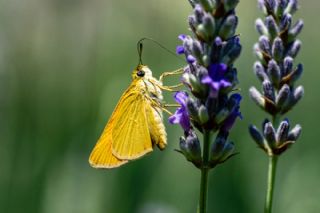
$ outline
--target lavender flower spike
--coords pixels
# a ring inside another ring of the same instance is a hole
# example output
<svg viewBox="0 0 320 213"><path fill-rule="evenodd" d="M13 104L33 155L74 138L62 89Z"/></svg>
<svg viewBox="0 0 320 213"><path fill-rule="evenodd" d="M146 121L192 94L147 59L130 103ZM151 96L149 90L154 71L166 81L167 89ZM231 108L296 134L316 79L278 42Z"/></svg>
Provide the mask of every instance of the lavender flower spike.
<svg viewBox="0 0 320 213"><path fill-rule="evenodd" d="M275 119L283 115L293 108L301 99L304 93L303 86L295 86L296 82L300 78L303 71L302 63L294 66L294 59L297 55L301 47L301 42L295 37L300 33L303 26L303 21L299 20L296 24L291 24L292 21L291 14L297 10L298 6L297 0L286 1L266 0L258 0L259 6L262 9L266 16L265 21L265 27L259 18L256 22L256 27L261 34L262 28L267 30L260 37L259 41L255 49L256 55L262 56L255 64L254 71L258 79L262 81L263 96L258 97L259 92L253 88L249 91L250 95L256 104ZM276 150L280 147L273 147L274 150L270 152L265 151L270 155L278 155L283 153ZM274 123L273 125L278 125L278 123ZM291 33L293 32L300 32L298 33ZM279 17L276 19L273 17Z"/></svg>
<svg viewBox="0 0 320 213"><path fill-rule="evenodd" d="M189 27L192 31L192 36L182 34L178 37L183 43L176 48L177 54L185 54L186 64L181 80L186 87L188 92L177 92L174 98L180 105L169 119L169 123L180 124L185 134L180 139L180 152L192 163L201 170L202 179L200 190L201 194L199 202L199 212L202 213L206 212L207 189L208 174L209 170L222 163L234 156L235 145L228 140L229 133L238 117L241 117L240 108L241 95L233 93L238 83L237 70L234 66L234 62L239 56L241 52L241 46L239 36L235 35L238 23L238 17L236 16L235 9L240 0L189 0L193 8L193 12L188 18ZM195 134L195 129L198 129L203 135L203 139L201 142ZM199 149L201 143L203 150ZM212 138L215 133L217 138Z"/></svg>
<svg viewBox="0 0 320 213"><path fill-rule="evenodd" d="M256 28L260 36L259 41L254 46L255 53L258 57L258 61L254 64L254 72L257 77L262 83L262 90L260 93L254 86L249 89L250 96L257 105L272 117L272 122L266 119L263 123L261 132L255 125L250 125L249 130L251 136L256 143L269 157L269 162L268 187L265 205L265 213L271 213L273 196L274 181L277 158L281 155L293 145L298 138L301 132L301 127L299 124L289 132L289 120L285 119L281 121L281 117L294 107L301 99L304 93L303 86L296 86L296 82L300 78L303 71L302 64L294 65L294 60L298 54L301 47L301 41L296 39L303 27L303 21L299 19L295 25L292 20L293 13L298 9L298 0L258 0L258 4L265 16L265 20L257 19L256 24Z"/></svg>

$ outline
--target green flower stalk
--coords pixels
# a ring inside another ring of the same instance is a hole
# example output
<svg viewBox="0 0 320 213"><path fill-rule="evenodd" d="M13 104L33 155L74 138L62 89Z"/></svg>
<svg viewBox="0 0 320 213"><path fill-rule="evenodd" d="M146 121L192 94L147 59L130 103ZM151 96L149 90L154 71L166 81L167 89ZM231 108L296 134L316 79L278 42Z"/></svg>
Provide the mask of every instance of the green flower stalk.
<svg viewBox="0 0 320 213"><path fill-rule="evenodd" d="M258 60L254 65L254 70L255 74L262 84L262 92L259 92L255 87L251 87L249 91L251 98L257 105L271 116L271 122L267 118L263 123L261 133L256 126L252 125L248 128L253 139L261 149L265 151L269 157L268 185L265 206L265 213L272 213L273 194L275 179L276 167L279 156L287 150L299 138L301 131L301 126L298 124L290 130L290 121L286 118L281 121L281 118L299 102L304 93L303 86L296 86L296 82L300 78L303 71L303 64L294 65L294 59L298 54L301 47L301 41L296 39L303 27L303 21L299 20L293 25L292 16L298 9L298 0L259 0L258 3L265 16L264 20L260 19L256 19L256 28L260 35L259 41L254 45L254 50Z"/></svg>
<svg viewBox="0 0 320 213"><path fill-rule="evenodd" d="M186 87L186 91L180 91L176 93L174 97L180 106L176 111L169 119L170 123L175 124L180 124L185 134L180 137L180 148L179 152L183 154L187 160L197 167L201 172L200 192L199 201L199 212L203 213L207 212L207 199L209 171L219 164L223 163L235 154L235 148L233 143L227 138L238 116L241 118L240 108L241 94L235 93L238 83L237 74L237 70L233 65L235 60L239 57L241 50L240 39L235 34L238 23L238 19L235 13L235 8L238 4L238 0L189 0L193 8L193 12L188 18L189 26L193 34L191 36L185 35L180 35L179 38L183 43L176 48L176 53L185 55L187 64L181 79L183 83ZM198 137L196 130L204 137L201 143Z"/></svg>

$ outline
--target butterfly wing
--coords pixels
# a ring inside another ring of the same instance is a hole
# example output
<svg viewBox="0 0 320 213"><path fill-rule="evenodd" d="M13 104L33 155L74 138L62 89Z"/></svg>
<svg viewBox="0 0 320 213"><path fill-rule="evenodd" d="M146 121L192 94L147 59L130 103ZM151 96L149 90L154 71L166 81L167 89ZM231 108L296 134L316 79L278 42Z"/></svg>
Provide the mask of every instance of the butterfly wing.
<svg viewBox="0 0 320 213"><path fill-rule="evenodd" d="M89 160L90 165L95 168L115 168L120 166L128 162L127 160L120 159L116 157L112 154L112 145L113 141L112 136L112 132L114 127L114 123L118 120L119 117L121 117L121 112L125 106L127 98L130 97L131 91L134 91L135 86L132 84L121 97L104 130L93 150L90 155Z"/></svg>
<svg viewBox="0 0 320 213"><path fill-rule="evenodd" d="M127 160L122 160L115 157L112 153L112 148L111 150L112 142L112 130L115 116L112 116L111 120L109 121L104 130L102 134L90 155L89 160L90 165L95 168L115 168L120 166L128 162Z"/></svg>
<svg viewBox="0 0 320 213"><path fill-rule="evenodd" d="M113 141L112 146L112 151L113 155L120 159L131 160L136 159L140 157L153 150L152 145L149 129L146 112L146 107L150 104L147 100L143 91L145 88L137 84L135 91L127 95L123 102L119 106L119 113L120 115L114 124L112 134Z"/></svg>

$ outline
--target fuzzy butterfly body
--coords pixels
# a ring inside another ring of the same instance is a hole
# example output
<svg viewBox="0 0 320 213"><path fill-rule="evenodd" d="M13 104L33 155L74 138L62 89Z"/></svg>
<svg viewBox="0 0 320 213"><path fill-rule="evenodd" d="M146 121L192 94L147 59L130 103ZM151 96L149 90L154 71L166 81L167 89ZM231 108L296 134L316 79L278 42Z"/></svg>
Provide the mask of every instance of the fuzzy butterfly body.
<svg viewBox="0 0 320 213"><path fill-rule="evenodd" d="M153 150L154 145L157 145L161 150L165 148L167 143L165 127L162 121L163 119L161 104L163 98L161 89L162 83L153 77L150 69L144 65L139 65L132 73L133 80L131 84L121 97L104 130L89 157L89 162L92 167L99 168L113 168L118 167L132 160L139 158Z"/></svg>

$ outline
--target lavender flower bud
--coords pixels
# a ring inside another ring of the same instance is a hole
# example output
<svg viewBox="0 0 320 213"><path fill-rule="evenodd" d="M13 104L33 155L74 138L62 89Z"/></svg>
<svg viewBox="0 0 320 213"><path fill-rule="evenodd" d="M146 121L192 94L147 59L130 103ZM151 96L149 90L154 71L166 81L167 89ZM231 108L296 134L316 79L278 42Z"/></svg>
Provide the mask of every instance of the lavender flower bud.
<svg viewBox="0 0 320 213"><path fill-rule="evenodd" d="M224 55L221 61L226 64L229 65L231 65L239 56L241 52L242 48L242 47L239 43L234 41L236 39L230 39L227 44L223 47L222 54L223 55Z"/></svg>
<svg viewBox="0 0 320 213"><path fill-rule="evenodd" d="M269 35L271 38L272 39L273 39L278 35L279 31L278 27L277 26L276 22L272 16L271 15L269 16L265 19L265 24L268 30L269 34Z"/></svg>
<svg viewBox="0 0 320 213"><path fill-rule="evenodd" d="M249 89L249 93L251 98L257 105L263 109L264 109L265 105L265 100L263 96L261 94L255 87L252 87Z"/></svg>
<svg viewBox="0 0 320 213"><path fill-rule="evenodd" d="M289 120L285 120L281 122L277 130L277 132L276 136L278 145L279 145L287 141L288 132L289 132L290 125L288 121Z"/></svg>
<svg viewBox="0 0 320 213"><path fill-rule="evenodd" d="M199 140L196 134L192 131L185 137L187 138L181 137L180 138L180 153L181 153L185 156L188 161L192 162L195 166L199 167L201 164L202 159L201 158L201 149Z"/></svg>
<svg viewBox="0 0 320 213"><path fill-rule="evenodd" d="M288 55L292 57L293 58L295 58L299 52L301 48L301 42L300 40L296 40L291 46L288 52Z"/></svg>
<svg viewBox="0 0 320 213"><path fill-rule="evenodd" d="M256 28L256 29L260 35L264 35L268 37L269 35L268 30L262 20L260 18L258 19L257 19L255 24Z"/></svg>
<svg viewBox="0 0 320 213"><path fill-rule="evenodd" d="M225 143L222 154L219 160L219 163L223 163L224 162L232 156L234 155L234 152L235 148L234 143L230 141L231 142L227 141L229 142Z"/></svg>
<svg viewBox="0 0 320 213"><path fill-rule="evenodd" d="M267 36L260 36L259 41L259 48L264 52L269 55L271 55L271 49L270 42Z"/></svg>
<svg viewBox="0 0 320 213"><path fill-rule="evenodd" d="M271 149L276 147L276 135L275 131L271 122L267 122L264 127L264 131L263 133L265 138L268 143L268 144Z"/></svg>
<svg viewBox="0 0 320 213"><path fill-rule="evenodd" d="M280 31L286 31L290 29L292 21L292 16L289 14L285 14L282 18L280 22Z"/></svg>
<svg viewBox="0 0 320 213"><path fill-rule="evenodd" d="M197 23L201 23L204 15L204 12L202 8L199 4L196 4L195 9L194 7L194 11L195 19Z"/></svg>
<svg viewBox="0 0 320 213"><path fill-rule="evenodd" d="M258 59L263 65L267 65L267 63L265 59L265 55L267 54L263 54L263 51L262 53L259 47L259 45L257 42L254 46L254 52Z"/></svg>
<svg viewBox="0 0 320 213"><path fill-rule="evenodd" d="M219 36L223 39L226 40L234 35L235 31L236 28L238 23L238 19L236 15L230 14L225 20L220 28Z"/></svg>
<svg viewBox="0 0 320 213"><path fill-rule="evenodd" d="M210 161L218 161L221 156L222 156L222 152L227 139L225 135L220 133L219 133L214 142L211 146L211 157Z"/></svg>
<svg viewBox="0 0 320 213"><path fill-rule="evenodd" d="M210 38L210 40L212 39L215 31L216 30L215 21L211 15L207 14L205 14L205 16L203 18L203 25L206 30L206 31Z"/></svg>
<svg viewBox="0 0 320 213"><path fill-rule="evenodd" d="M293 86L296 81L300 78L303 72L303 66L302 64L298 64L296 69L287 75L282 79L283 82L288 84L292 86Z"/></svg>
<svg viewBox="0 0 320 213"><path fill-rule="evenodd" d="M290 73L293 69L293 58L289 56L288 56L284 59L283 66L283 75L286 75Z"/></svg>
<svg viewBox="0 0 320 213"><path fill-rule="evenodd" d="M198 42L200 41L194 40L193 41L190 48L192 52L193 56L195 56L195 57L200 64L202 63L202 59L203 51L200 43Z"/></svg>
<svg viewBox="0 0 320 213"><path fill-rule="evenodd" d="M210 63L210 57L207 55L203 55L202 58L202 60L201 60L204 67L208 67Z"/></svg>
<svg viewBox="0 0 320 213"><path fill-rule="evenodd" d="M237 5L239 2L239 0L223 0L224 9L226 12L230 12L229 11L234 9Z"/></svg>
<svg viewBox="0 0 320 213"><path fill-rule="evenodd" d="M265 1L265 5L267 9L267 10L269 13L273 13L274 12L276 8L276 4L275 0L265 0L264 3Z"/></svg>
<svg viewBox="0 0 320 213"><path fill-rule="evenodd" d="M258 6L261 11L265 14L267 15L268 13L267 14L267 9L265 5L265 0L258 0Z"/></svg>
<svg viewBox="0 0 320 213"><path fill-rule="evenodd" d="M199 0L199 2L203 7L205 11L210 12L214 9L215 5L214 3L216 2L212 0Z"/></svg>
<svg viewBox="0 0 320 213"><path fill-rule="evenodd" d="M227 141L228 133L223 132L219 132L214 142L211 146L211 151L210 160L209 160L211 168L212 168L217 165L217 164L222 163L232 156L234 155L234 144L231 142Z"/></svg>
<svg viewBox="0 0 320 213"><path fill-rule="evenodd" d="M275 92L273 87L270 81L266 80L265 80L262 85L263 89L263 95L271 101L274 102L275 100Z"/></svg>
<svg viewBox="0 0 320 213"><path fill-rule="evenodd" d="M287 0L289 1L287 7L284 12L286 15L286 13L290 13L292 14L296 12L298 8L298 4L297 0Z"/></svg>
<svg viewBox="0 0 320 213"><path fill-rule="evenodd" d="M299 137L301 133L302 127L298 124L289 132L287 140L290 141L296 141Z"/></svg>
<svg viewBox="0 0 320 213"><path fill-rule="evenodd" d="M278 0L277 9L276 15L277 14L279 16L283 14L283 12L286 8L287 4L287 0Z"/></svg>
<svg viewBox="0 0 320 213"><path fill-rule="evenodd" d="M209 35L205 28L203 24L199 24L196 29L196 34L199 40L205 41L209 41L210 40L210 36L212 35Z"/></svg>
<svg viewBox="0 0 320 213"><path fill-rule="evenodd" d="M209 118L209 115L207 110L205 106L203 105L202 104L199 108L198 116L201 123L202 124L206 124L204 123L208 122Z"/></svg>
<svg viewBox="0 0 320 213"><path fill-rule="evenodd" d="M289 39L288 37L289 42L293 41L300 33L302 31L304 24L302 20L298 20L294 26L290 29L289 34Z"/></svg>
<svg viewBox="0 0 320 213"><path fill-rule="evenodd" d="M280 109L282 109L284 105L286 105L287 102L289 98L291 93L290 94L290 89L288 85L286 84L284 85L283 85L281 89L280 89L276 98L276 106Z"/></svg>
<svg viewBox="0 0 320 213"><path fill-rule="evenodd" d="M218 124L221 124L229 115L230 114L230 110L227 109L227 108L223 108L216 114L215 118L215 122Z"/></svg>
<svg viewBox="0 0 320 213"><path fill-rule="evenodd" d="M298 80L301 76L303 72L303 66L302 64L298 64L296 69L292 72L290 80L290 84L293 85L294 82Z"/></svg>
<svg viewBox="0 0 320 213"><path fill-rule="evenodd" d="M260 132L259 131L256 126L252 125L250 125L249 128L249 132L251 136L256 143L260 148L265 149L264 139Z"/></svg>
<svg viewBox="0 0 320 213"><path fill-rule="evenodd" d="M276 61L272 60L270 62L269 60L267 72L269 77L270 78L273 85L274 85L277 89L280 82L281 75L280 68L277 64Z"/></svg>
<svg viewBox="0 0 320 213"><path fill-rule="evenodd" d="M269 80L269 79L266 73L264 68L260 62L256 62L254 65L254 71L256 75L262 83L265 80Z"/></svg>
<svg viewBox="0 0 320 213"><path fill-rule="evenodd" d="M295 103L297 103L302 98L304 94L304 90L303 86L299 86L294 90L293 94Z"/></svg>
<svg viewBox="0 0 320 213"><path fill-rule="evenodd" d="M194 32L196 31L197 22L196 19L195 15L190 15L188 18L188 22L191 30Z"/></svg>
<svg viewBox="0 0 320 213"><path fill-rule="evenodd" d="M197 123L200 123L198 108L198 104L191 98L188 98L186 105L187 105L188 112L192 120Z"/></svg>
<svg viewBox="0 0 320 213"><path fill-rule="evenodd" d="M284 52L284 46L282 40L279 37L275 38L275 39L273 43L272 50L272 55L274 59L278 62L280 62L282 59Z"/></svg>
<svg viewBox="0 0 320 213"><path fill-rule="evenodd" d="M206 86L202 84L201 83L199 79L193 74L189 73L184 73L182 76L182 82L188 86L190 88L192 93L197 97L203 97L205 96L207 92L206 91Z"/></svg>
<svg viewBox="0 0 320 213"><path fill-rule="evenodd" d="M293 91L291 96L290 98L284 105L281 112L283 114L287 112L293 108L300 100L303 96L304 92L304 90L302 86L297 87L294 91Z"/></svg>

